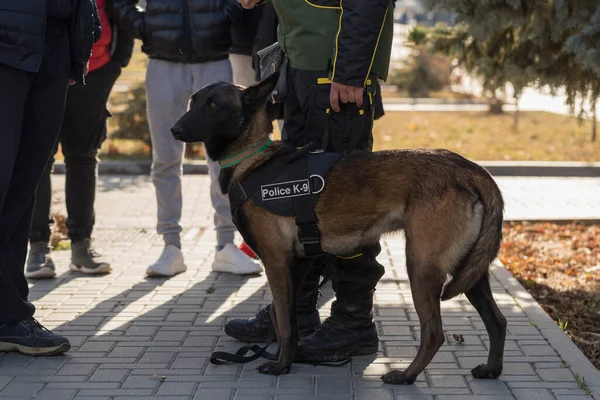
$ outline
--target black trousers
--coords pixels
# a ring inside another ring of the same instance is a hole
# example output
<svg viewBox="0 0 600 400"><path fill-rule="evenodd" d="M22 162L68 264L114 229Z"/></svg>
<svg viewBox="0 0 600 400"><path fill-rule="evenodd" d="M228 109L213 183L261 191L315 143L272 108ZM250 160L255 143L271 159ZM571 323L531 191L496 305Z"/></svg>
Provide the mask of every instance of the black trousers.
<svg viewBox="0 0 600 400"><path fill-rule="evenodd" d="M65 111L59 138L66 165L66 187L67 225L69 238L74 242L81 241L91 236L95 220L94 209L97 175L98 151L106 136L108 111L105 107L112 88L121 71L121 65L114 60L98 69L90 72L86 78L86 86L71 86L68 91ZM53 222L51 214L51 174L54 162L54 156L59 146L55 146L52 155L48 161L37 189L31 232L29 238L30 242L49 242L51 233L50 227Z"/></svg>
<svg viewBox="0 0 600 400"><path fill-rule="evenodd" d="M48 20L46 26L46 36L41 67L37 73L31 73L0 64L0 255L0 323L17 321L31 317L36 309L28 300L28 286L23 272L27 249L27 243L31 222L35 190L54 145L59 131L64 108L71 66L68 22L59 22Z"/></svg>
<svg viewBox="0 0 600 400"><path fill-rule="evenodd" d="M326 151L337 152L346 154L351 143L355 146L351 152L372 152L373 139L372 130L376 104L375 97L380 95L376 91L377 86L375 80L365 92L362 111L354 104L340 104L341 110L338 114L331 111L329 97L331 85L327 81L327 72L303 71L289 67L287 72L288 86L288 94L284 102L284 122L282 139L298 147L302 146L312 141L319 143ZM338 300L353 300L369 298L377 283L384 273L384 268L375 260L381 249L379 244L358 250L359 256L349 259L337 258L337 266L334 270L331 278ZM325 266L319 265L314 268L313 274L322 274ZM306 282L313 282L316 280L308 278Z"/></svg>

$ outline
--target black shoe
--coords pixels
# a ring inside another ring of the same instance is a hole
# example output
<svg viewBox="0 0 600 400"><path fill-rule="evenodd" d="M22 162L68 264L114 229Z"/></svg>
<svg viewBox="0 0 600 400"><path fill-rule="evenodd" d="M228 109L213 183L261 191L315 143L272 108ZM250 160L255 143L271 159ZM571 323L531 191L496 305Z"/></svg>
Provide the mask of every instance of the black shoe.
<svg viewBox="0 0 600 400"><path fill-rule="evenodd" d="M232 319L225 324L225 333L229 336L241 341L252 343L263 343L268 340L271 327L270 310L270 304L260 310L255 317L244 319ZM320 325L320 319L318 311L316 310L309 314L299 314L297 319L300 337L309 335Z"/></svg>
<svg viewBox="0 0 600 400"><path fill-rule="evenodd" d="M317 264L312 267L299 290L299 300L297 304L297 320L300 337L306 336L312 333L320 324L320 318L316 307L319 294L318 287L320 280L325 268L323 264ZM244 342L253 343L265 343L268 339L271 328L270 311L270 305L259 311L255 317L244 319L232 319L225 324L225 333L229 336Z"/></svg>
<svg viewBox="0 0 600 400"><path fill-rule="evenodd" d="M296 359L300 361L329 362L340 361L352 356L375 354L378 349L378 336L376 328L372 320L372 290L369 299L355 300L337 300L332 304L331 316L324 321L311 335L300 339L296 352Z"/></svg>
<svg viewBox="0 0 600 400"><path fill-rule="evenodd" d="M51 332L40 324L37 320L32 318L14 323L8 323L0 324L0 352L19 352L23 354L34 356L52 356L59 355L66 352L70 349L70 343L67 338Z"/></svg>

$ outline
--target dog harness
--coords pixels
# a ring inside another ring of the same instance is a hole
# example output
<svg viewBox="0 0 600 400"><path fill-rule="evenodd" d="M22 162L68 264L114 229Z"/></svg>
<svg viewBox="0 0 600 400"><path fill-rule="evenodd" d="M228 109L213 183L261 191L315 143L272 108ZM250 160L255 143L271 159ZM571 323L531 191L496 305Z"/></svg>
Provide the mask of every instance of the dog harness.
<svg viewBox="0 0 600 400"><path fill-rule="evenodd" d="M314 208L326 183L326 178L330 169L343 155L337 153L325 152L321 150L311 151L314 145L310 144L296 151L268 161L253 172L241 182L234 183L228 192L234 225L239 226L241 215L241 206L249 199L258 206L272 213L282 216L295 217L298 228L298 240L303 244L306 256L311 257L322 254L318 222Z"/></svg>

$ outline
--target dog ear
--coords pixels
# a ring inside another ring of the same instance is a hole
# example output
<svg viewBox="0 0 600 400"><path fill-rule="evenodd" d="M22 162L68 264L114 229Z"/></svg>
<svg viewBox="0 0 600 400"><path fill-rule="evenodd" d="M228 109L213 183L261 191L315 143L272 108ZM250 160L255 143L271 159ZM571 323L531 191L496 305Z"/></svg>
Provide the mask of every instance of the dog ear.
<svg viewBox="0 0 600 400"><path fill-rule="evenodd" d="M272 92L276 85L279 79L280 72L277 71L265 79L245 89L243 93L243 101L244 107L253 111L264 105L268 97Z"/></svg>

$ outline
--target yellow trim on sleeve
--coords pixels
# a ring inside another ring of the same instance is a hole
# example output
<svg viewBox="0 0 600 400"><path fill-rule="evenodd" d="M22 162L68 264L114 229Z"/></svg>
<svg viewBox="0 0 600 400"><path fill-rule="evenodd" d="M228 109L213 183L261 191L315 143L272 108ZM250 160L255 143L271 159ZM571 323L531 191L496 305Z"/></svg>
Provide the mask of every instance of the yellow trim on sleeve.
<svg viewBox="0 0 600 400"><path fill-rule="evenodd" d="M371 72L371 71L377 51L379 43L385 24L388 11L389 11L390 6L389 4L386 10L377 40L375 48L373 54L372 58L367 74L365 78L365 84L368 84L366 83Z"/></svg>
<svg viewBox="0 0 600 400"><path fill-rule="evenodd" d="M307 0L305 0L306 3L313 7L325 9L339 9L342 7L330 6L322 6L314 4Z"/></svg>
<svg viewBox="0 0 600 400"><path fill-rule="evenodd" d="M338 43L339 37L342 27L342 22L344 10L343 7L343 0L340 0L340 7L341 11L339 20L339 24L338 31L336 35L335 46L335 54L333 62L332 78L330 79L333 80L335 76L336 68L338 53Z"/></svg>

